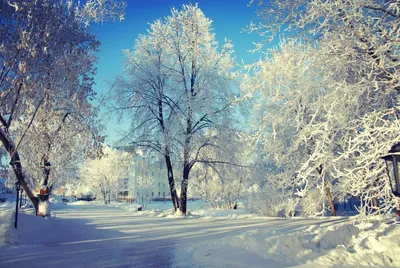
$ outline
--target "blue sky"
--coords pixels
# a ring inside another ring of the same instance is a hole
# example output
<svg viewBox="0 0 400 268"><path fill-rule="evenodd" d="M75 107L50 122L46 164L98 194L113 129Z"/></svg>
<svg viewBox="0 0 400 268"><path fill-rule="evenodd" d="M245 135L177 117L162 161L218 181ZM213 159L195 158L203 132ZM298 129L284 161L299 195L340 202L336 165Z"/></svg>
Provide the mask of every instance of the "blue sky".
<svg viewBox="0 0 400 268"><path fill-rule="evenodd" d="M95 90L100 94L107 92L109 88L109 82L117 75L122 74L123 49L131 49L136 39L139 34L145 34L148 28L148 24L159 18L169 16L171 7L175 7L179 9L183 4L193 3L197 3L207 17L213 20L212 27L216 35L217 40L222 43L225 38L231 40L235 50L235 55L238 62L245 61L245 63L250 63L259 58L261 54L251 54L248 50L254 48L252 42L261 40L259 36L255 33L249 34L242 31L250 21L255 20L255 8L247 6L249 0L200 0L196 1L172 0L127 0L128 5L125 18L122 22L107 22L103 24L95 25L91 26L91 31L96 34L101 43L100 51L98 54L98 70L95 80L96 83ZM107 142L112 143L118 139L118 129L126 129L128 122L119 123L113 118L107 120L106 128Z"/></svg>

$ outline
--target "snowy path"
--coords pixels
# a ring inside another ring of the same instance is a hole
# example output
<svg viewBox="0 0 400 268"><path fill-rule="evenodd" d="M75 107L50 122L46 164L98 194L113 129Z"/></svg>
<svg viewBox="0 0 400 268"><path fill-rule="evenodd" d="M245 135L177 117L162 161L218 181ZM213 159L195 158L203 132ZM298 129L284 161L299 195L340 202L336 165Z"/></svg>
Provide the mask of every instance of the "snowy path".
<svg viewBox="0 0 400 268"><path fill-rule="evenodd" d="M192 258L185 253L186 248L201 242L217 239L229 235L260 227L291 230L308 224L311 220L283 221L279 219L252 218L244 219L191 218L175 218L139 217L118 208L99 206L68 206L68 209L56 211L56 219L50 219L50 227L45 230L39 230L43 235L24 233L32 222L32 217L21 214L19 225L21 246L15 247L8 247L0 248L0 267L89 267L203 267L202 262L195 264L191 263ZM252 267L283 266L278 263L261 258L256 254L252 255L235 248L230 249L225 247L216 252L204 252L204 256L197 256L197 259L205 259L204 265L208 267L213 263L218 267ZM315 224L316 220L311 221Z"/></svg>

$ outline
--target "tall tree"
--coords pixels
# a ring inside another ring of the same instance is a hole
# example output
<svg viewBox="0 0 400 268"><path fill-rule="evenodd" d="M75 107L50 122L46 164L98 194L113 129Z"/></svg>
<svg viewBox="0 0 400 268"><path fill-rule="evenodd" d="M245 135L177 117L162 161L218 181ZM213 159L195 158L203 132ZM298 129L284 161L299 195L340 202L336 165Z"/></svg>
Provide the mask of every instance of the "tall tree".
<svg viewBox="0 0 400 268"><path fill-rule="evenodd" d="M251 174L252 170L254 151L249 141L244 138L244 134L240 135L236 130L226 131L213 134L218 136L218 140L216 140L212 148L206 148L201 151L198 157L201 160L199 164L193 167L192 172L193 179L190 185L189 190L193 196L202 198L216 208L236 209L239 201L243 199L250 184L250 178L254 181Z"/></svg>
<svg viewBox="0 0 400 268"><path fill-rule="evenodd" d="M166 167L170 192L174 208L177 210L179 206L179 202L175 184L173 163L174 131L174 123L177 119L176 114L177 107L174 98L169 97L172 76L171 71L165 66L169 60L169 56L165 50L160 34L162 24L160 20L151 25L151 29L148 34L139 36L135 43L134 51L125 50L125 68L127 77L118 77L114 83L112 93L117 105L114 110L121 115L126 114L132 116L131 129L128 138L132 140L136 146L147 148L147 152L154 151L162 155L164 159Z"/></svg>
<svg viewBox="0 0 400 268"><path fill-rule="evenodd" d="M121 16L124 6L120 1L111 0L107 1L91 0L82 5L69 1L46 0L42 1L30 1L14 0L0 2L0 101L1 105L0 120L0 140L8 152L11 159L10 163L19 182L32 202L38 215L48 215L47 211L39 211L40 200L23 165L19 150L23 144L28 145L25 139L32 133L31 137L35 136L35 130L30 129L36 124L39 117L44 125L40 131L42 135L36 130L37 137L44 146L40 151L43 170L43 190L47 191L50 172L50 152L56 137L63 131L66 125L77 119L83 123L82 116L89 115L92 111L88 100L94 95L92 90L95 58L92 53L98 50L99 43L85 25L93 21ZM108 2L116 10L100 11Z"/></svg>
<svg viewBox="0 0 400 268"><path fill-rule="evenodd" d="M397 124L397 116L388 116L392 107L396 112L398 105L399 75L399 42L398 38L399 13L396 3L376 1L335 1L323 3L316 1L252 1L262 3L259 7L260 24L250 24L250 30L260 31L266 36L272 38L283 29L290 38L283 38L283 43L278 49L271 51L271 56L261 63L254 66L256 80L248 88L244 83L244 88L260 90L257 94L265 96L265 103L259 103L261 114L267 115L259 124L264 132L264 144L268 147L283 144L280 149L272 150L275 160L281 160L281 164L292 167L289 176L300 193L306 194L306 190L315 187L325 192L334 213L332 201L332 187L338 184L340 190L363 197L366 203L372 203L378 192L383 193L386 188L379 156L385 154L388 149L381 127L383 119L394 128ZM361 137L365 138L365 131L372 128L378 143L362 141ZM351 182L353 191L341 186L347 185ZM296 156L294 163L288 159L292 156ZM393 143L399 142L397 138L389 142ZM376 171L366 172L365 168ZM358 182L353 178L359 175ZM271 140L280 140L272 144ZM356 141L357 145L349 146ZM372 162L371 155L376 158ZM388 198L386 193L383 197Z"/></svg>
<svg viewBox="0 0 400 268"><path fill-rule="evenodd" d="M95 194L102 196L105 204L109 204L111 198L114 194L118 194L125 179L129 177L132 172L133 163L133 159L130 153L124 152L111 148L107 145L103 145L101 154L99 157L92 159L87 159L83 165L81 166L80 173L82 180L87 186L95 191Z"/></svg>
<svg viewBox="0 0 400 268"><path fill-rule="evenodd" d="M138 145L142 145L160 152L165 157L171 193L175 208L179 205L180 212L186 214L187 206L187 190L190 172L195 164L204 160L197 157L206 146L212 148L217 138L213 135L207 135L213 129L223 130L226 126L227 118L231 115L233 98L232 68L234 67L232 45L228 42L219 48L215 36L211 31L211 22L196 5L184 5L182 10L172 9L171 15L152 24L147 34L139 37L133 52L127 52L126 66L128 77L118 79L114 87L114 95L117 99L118 110L131 111L134 115L131 132L133 139ZM182 178L180 195L178 204L175 191L172 162L168 164L168 157L171 161L171 153L182 162Z"/></svg>

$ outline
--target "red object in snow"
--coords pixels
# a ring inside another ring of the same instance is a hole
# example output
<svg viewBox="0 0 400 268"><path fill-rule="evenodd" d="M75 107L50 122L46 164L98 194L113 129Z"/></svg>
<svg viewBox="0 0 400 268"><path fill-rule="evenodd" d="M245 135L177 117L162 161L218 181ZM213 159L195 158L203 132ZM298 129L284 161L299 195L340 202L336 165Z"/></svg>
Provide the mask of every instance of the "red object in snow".
<svg viewBox="0 0 400 268"><path fill-rule="evenodd" d="M50 191L49 189L50 188L45 185L42 185L40 189L40 195L48 195Z"/></svg>

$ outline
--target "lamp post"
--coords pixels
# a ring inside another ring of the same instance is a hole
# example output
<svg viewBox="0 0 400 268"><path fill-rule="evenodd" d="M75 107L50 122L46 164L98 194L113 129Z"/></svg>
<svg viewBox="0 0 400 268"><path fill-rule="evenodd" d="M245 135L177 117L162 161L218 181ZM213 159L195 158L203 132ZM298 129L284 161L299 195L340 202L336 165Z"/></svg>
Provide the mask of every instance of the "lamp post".
<svg viewBox="0 0 400 268"><path fill-rule="evenodd" d="M16 210L14 226L16 230L17 229L18 215L19 202L19 198L20 184L18 180L15 184L16 186L17 195L16 196Z"/></svg>
<svg viewBox="0 0 400 268"><path fill-rule="evenodd" d="M386 155L382 156L382 159L384 159L386 163L386 167L387 173L389 177L390 184L393 195L397 197L400 197L400 173L399 175L400 167L400 143L393 145L392 147ZM397 207L396 212L399 217L400 215L400 211Z"/></svg>

